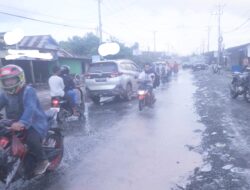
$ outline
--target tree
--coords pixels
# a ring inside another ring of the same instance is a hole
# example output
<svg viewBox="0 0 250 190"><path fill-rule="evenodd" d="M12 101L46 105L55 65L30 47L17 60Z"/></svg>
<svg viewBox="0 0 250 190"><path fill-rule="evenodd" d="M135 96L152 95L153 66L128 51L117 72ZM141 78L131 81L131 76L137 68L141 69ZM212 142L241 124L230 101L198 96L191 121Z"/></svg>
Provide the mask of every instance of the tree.
<svg viewBox="0 0 250 190"><path fill-rule="evenodd" d="M68 38L68 40L59 42L59 46L74 55L81 56L90 57L93 55L94 55L98 54L99 40L99 38L92 33L88 33L84 36L83 37L75 36L71 37L73 38Z"/></svg>
<svg viewBox="0 0 250 190"><path fill-rule="evenodd" d="M131 47L126 46L125 44L119 41L116 37L112 36L111 36L109 40L109 42L114 42L118 44L119 44L120 48L120 50L118 54L114 55L110 55L105 57L107 59L132 59L133 57L133 46Z"/></svg>

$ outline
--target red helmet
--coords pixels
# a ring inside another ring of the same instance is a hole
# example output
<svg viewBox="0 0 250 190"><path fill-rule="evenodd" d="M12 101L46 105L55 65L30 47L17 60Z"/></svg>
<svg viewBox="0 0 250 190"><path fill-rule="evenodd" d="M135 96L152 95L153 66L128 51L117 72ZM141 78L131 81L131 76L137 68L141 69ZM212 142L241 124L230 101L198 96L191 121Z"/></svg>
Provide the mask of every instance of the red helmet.
<svg viewBox="0 0 250 190"><path fill-rule="evenodd" d="M21 67L14 65L6 65L0 69L0 82L1 88L5 91L10 94L14 94L18 93L21 88L25 85L25 75L23 70Z"/></svg>

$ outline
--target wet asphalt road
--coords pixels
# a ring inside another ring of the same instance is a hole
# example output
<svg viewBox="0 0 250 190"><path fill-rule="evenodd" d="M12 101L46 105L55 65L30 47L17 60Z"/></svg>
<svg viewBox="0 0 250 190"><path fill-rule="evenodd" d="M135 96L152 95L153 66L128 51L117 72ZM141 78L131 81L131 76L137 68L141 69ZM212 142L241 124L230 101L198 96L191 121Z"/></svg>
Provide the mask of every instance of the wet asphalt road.
<svg viewBox="0 0 250 190"><path fill-rule="evenodd" d="M194 112L192 96L195 89L192 84L191 75L187 73L183 73L165 89L162 89L157 92L157 102L154 109L149 109L139 112L136 101L131 102L122 109L119 104L111 106L107 105L97 109L96 111L90 109L89 114L94 113L90 120L90 131L101 130L104 139L99 142L91 151L86 154L81 154L80 161L75 168L69 171L66 175L50 188L50 190L61 189L79 190L83 189L94 190L100 189L104 190L117 189L121 190L130 189L136 190L141 189L149 190L154 189L169 189L184 179L193 169L201 164L201 158L199 154L191 151L187 148L188 145L195 146L200 142L199 134L193 131L202 129L202 125L196 122L197 116ZM98 116L99 122L94 121Z"/></svg>
<svg viewBox="0 0 250 190"><path fill-rule="evenodd" d="M65 143L65 152L63 161L59 169L55 172L23 184L17 183L13 189L30 190L96 190L127 189L136 190L140 189L149 190L155 189L159 190L164 189L179 189L186 186L188 182L188 177L193 174L194 169L202 165L202 155L196 151L192 151L189 147L198 147L201 143L201 134L204 129L204 125L198 122L199 118L195 108L194 94L196 89L192 75L188 72L180 72L178 76L174 76L171 82L156 90L157 101L153 109L148 108L139 113L136 99L130 102L109 102L98 106L91 103L87 104L86 122L72 128L66 132Z"/></svg>
<svg viewBox="0 0 250 190"><path fill-rule="evenodd" d="M192 149L201 152L204 162L203 166L196 169L194 174L190 179L191 181L185 189L190 190L249 190L250 188L250 139L250 129L249 125L250 121L250 104L244 101L243 97L239 97L236 99L231 99L229 91L229 84L232 78L230 72L224 71L220 74L213 74L210 69L206 71L194 72L195 84L198 87L194 95L195 99L196 110L200 117L200 122L206 127L202 134L202 144L197 147L192 147Z"/></svg>
<svg viewBox="0 0 250 190"><path fill-rule="evenodd" d="M146 109L141 112L138 111L136 99L130 102L107 102L99 106L88 103L87 107L86 122L74 126L65 132L65 146L64 159L57 171L27 182L18 182L12 186L11 190L95 190L130 189L134 190L143 189L150 190L154 189L193 190L250 190L250 131L249 124L250 105L240 97L235 100L231 99L228 86L231 79L230 73L224 71L221 75L214 74L209 70L195 72L185 71L181 72L168 84L156 90L157 101L154 109ZM39 96L46 97L47 92L43 92Z"/></svg>

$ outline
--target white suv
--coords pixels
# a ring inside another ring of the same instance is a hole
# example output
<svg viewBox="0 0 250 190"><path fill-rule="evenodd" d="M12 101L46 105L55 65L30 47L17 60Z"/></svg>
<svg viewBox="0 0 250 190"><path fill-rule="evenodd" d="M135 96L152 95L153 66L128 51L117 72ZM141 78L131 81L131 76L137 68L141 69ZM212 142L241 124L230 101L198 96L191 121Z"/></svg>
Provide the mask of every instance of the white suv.
<svg viewBox="0 0 250 190"><path fill-rule="evenodd" d="M96 103L100 103L100 97L111 96L117 96L125 99L130 100L134 92L136 92L138 88L138 78L140 71L139 67L131 60L105 60L107 61L102 61L91 64L85 77L86 83L86 89L89 97Z"/></svg>

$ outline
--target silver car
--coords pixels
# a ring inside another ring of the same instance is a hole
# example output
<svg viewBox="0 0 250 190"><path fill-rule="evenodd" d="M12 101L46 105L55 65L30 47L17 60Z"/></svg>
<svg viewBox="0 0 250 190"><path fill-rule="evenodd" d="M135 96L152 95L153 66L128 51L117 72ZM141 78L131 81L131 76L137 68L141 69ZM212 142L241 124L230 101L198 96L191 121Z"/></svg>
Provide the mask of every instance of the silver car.
<svg viewBox="0 0 250 190"><path fill-rule="evenodd" d="M125 99L130 100L134 92L136 92L138 88L138 78L140 71L139 67L131 60L107 60L105 61L97 62L91 64L85 77L86 83L86 88L88 95L95 103L99 103L101 97L114 96L120 97Z"/></svg>

